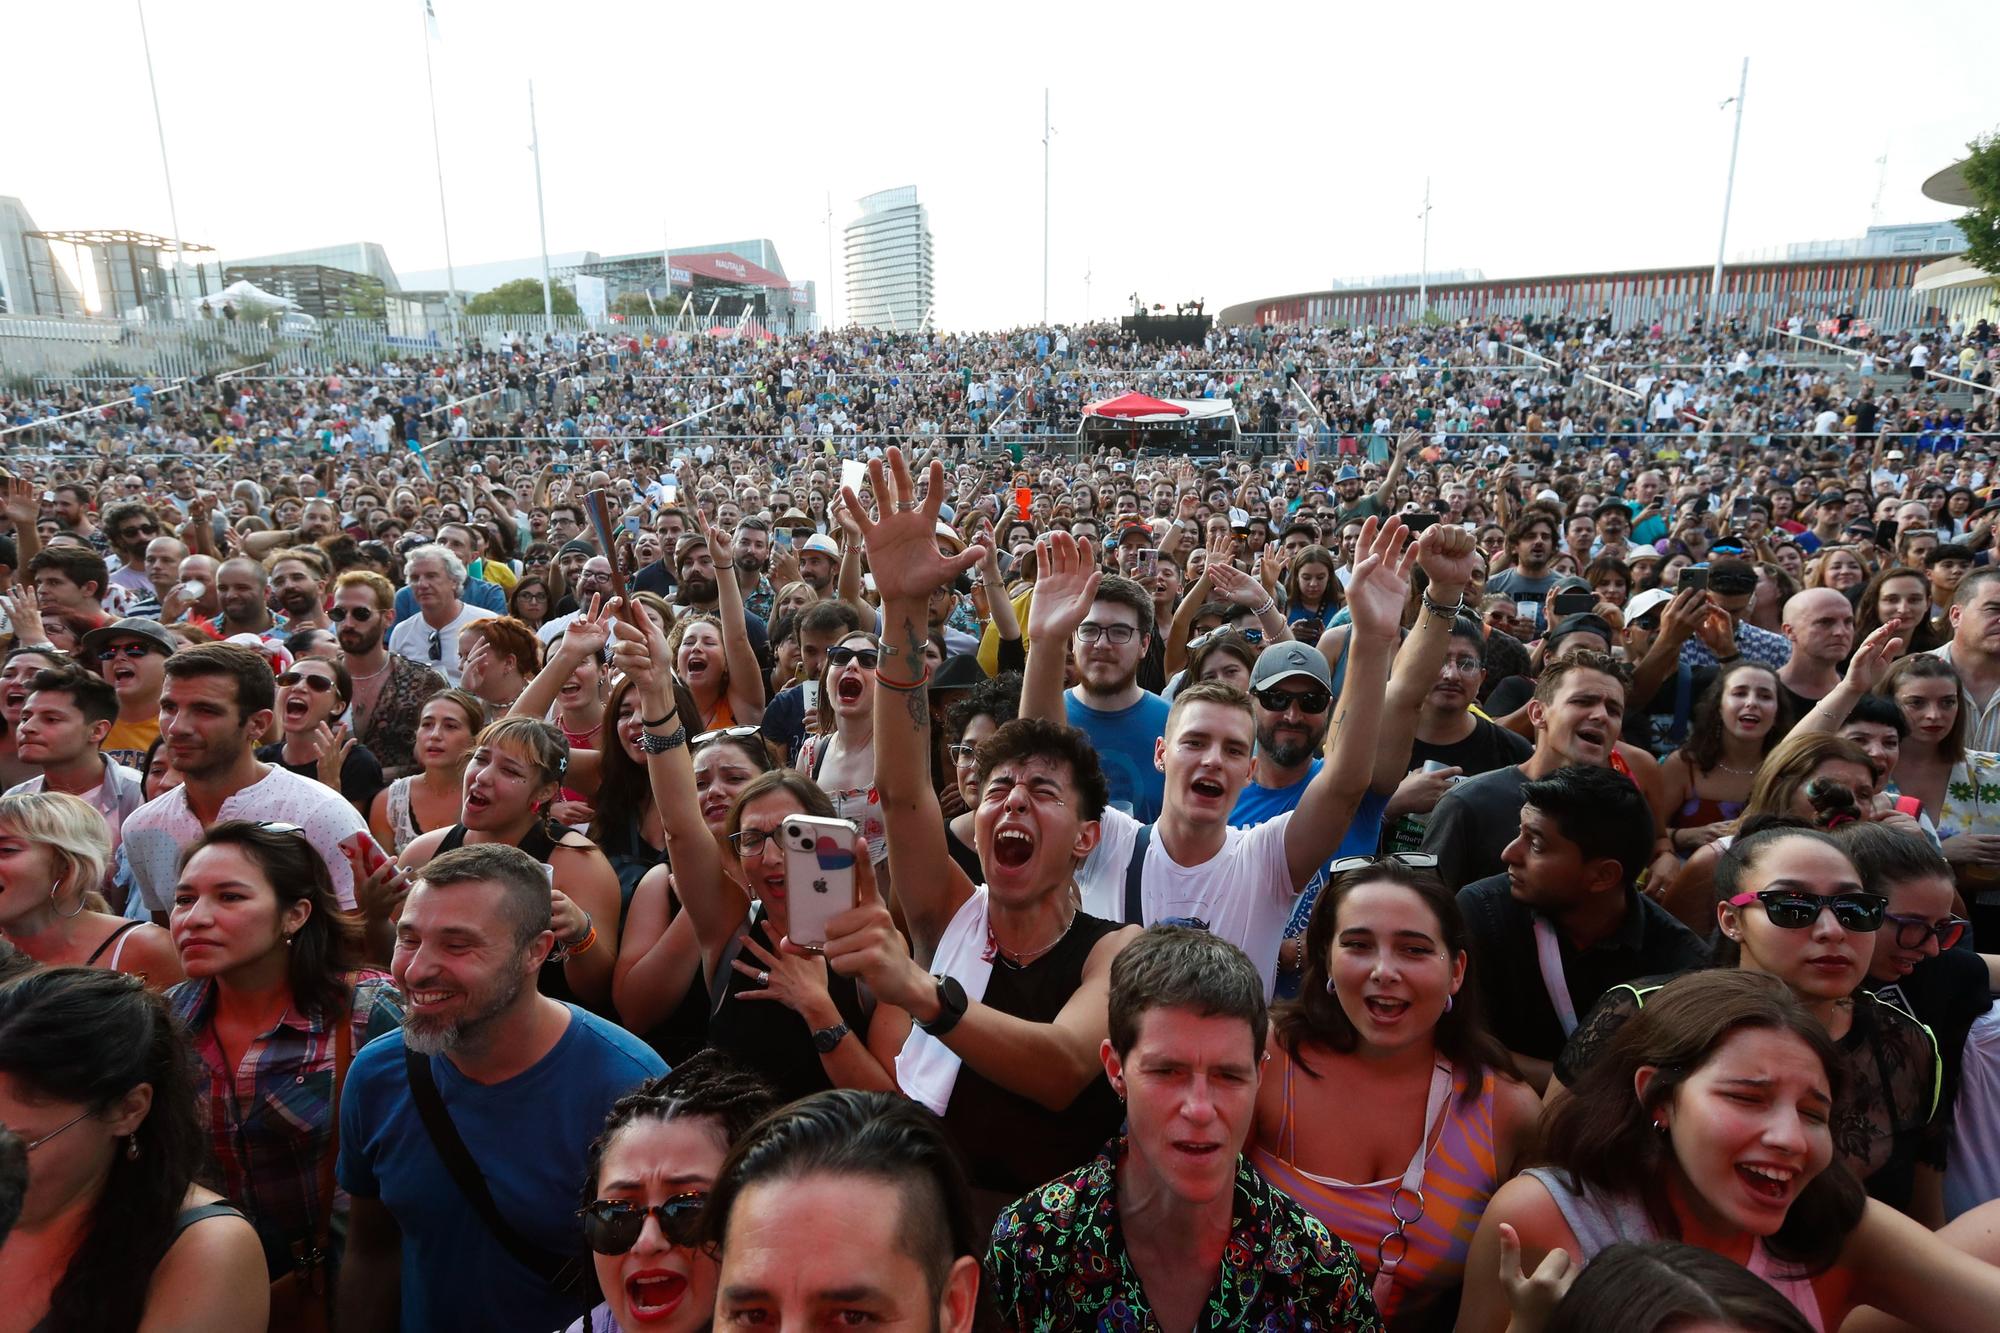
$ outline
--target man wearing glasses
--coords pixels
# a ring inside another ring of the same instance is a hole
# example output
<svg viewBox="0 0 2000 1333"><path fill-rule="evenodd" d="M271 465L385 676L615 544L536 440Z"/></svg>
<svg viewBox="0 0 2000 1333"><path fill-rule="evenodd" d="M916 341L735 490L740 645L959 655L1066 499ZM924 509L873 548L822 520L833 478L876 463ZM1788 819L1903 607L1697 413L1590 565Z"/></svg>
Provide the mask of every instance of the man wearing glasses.
<svg viewBox="0 0 2000 1333"><path fill-rule="evenodd" d="M354 688L347 719L351 732L381 763L385 778L392 779L419 771L413 750L416 730L424 702L447 687L444 677L426 663L388 652L385 642L394 619L392 608L395 590L386 577L371 571L349 571L338 576L330 618Z"/></svg>
<svg viewBox="0 0 2000 1333"><path fill-rule="evenodd" d="M1111 575L1102 579L1087 613L1071 634L1077 683L1064 696L1067 722L1087 734L1097 751L1108 785L1111 806L1146 824L1160 817L1164 792L1165 776L1154 764L1155 743L1165 732L1170 707L1164 699L1140 687L1136 680L1155 628L1152 594L1131 579Z"/></svg>
<svg viewBox="0 0 2000 1333"><path fill-rule="evenodd" d="M117 565L110 575L110 585L122 591L128 612L138 615L143 604L152 603L157 610L158 591L148 574L146 556L149 543L160 535L160 524L149 506L137 501L122 501L110 506L104 513L104 524Z"/></svg>
<svg viewBox="0 0 2000 1333"><path fill-rule="evenodd" d="M459 633L468 625L494 616L491 611L461 601L460 592L465 580L465 567L456 555L440 544L416 546L405 558L405 578L417 601L418 615L395 625L390 634L389 651L440 673L452 687L460 680Z"/></svg>

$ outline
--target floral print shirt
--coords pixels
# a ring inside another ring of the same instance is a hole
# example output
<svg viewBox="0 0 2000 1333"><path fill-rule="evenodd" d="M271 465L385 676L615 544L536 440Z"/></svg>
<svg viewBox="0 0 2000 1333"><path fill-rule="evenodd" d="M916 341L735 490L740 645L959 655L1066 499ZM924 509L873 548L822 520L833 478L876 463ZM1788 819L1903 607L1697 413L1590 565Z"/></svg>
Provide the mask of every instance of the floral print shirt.
<svg viewBox="0 0 2000 1333"><path fill-rule="evenodd" d="M1011 1330L1045 1333L1097 1330L1107 1333L1161 1333L1123 1239L1118 1216L1117 1169L1128 1148L1122 1135L1084 1166L1037 1189L1004 1210L996 1223L985 1266L1003 1326ZM1195 1330L1261 1330L1309 1333L1320 1330L1381 1330L1374 1300L1350 1247L1268 1182L1239 1154L1231 1230L1220 1270Z"/></svg>

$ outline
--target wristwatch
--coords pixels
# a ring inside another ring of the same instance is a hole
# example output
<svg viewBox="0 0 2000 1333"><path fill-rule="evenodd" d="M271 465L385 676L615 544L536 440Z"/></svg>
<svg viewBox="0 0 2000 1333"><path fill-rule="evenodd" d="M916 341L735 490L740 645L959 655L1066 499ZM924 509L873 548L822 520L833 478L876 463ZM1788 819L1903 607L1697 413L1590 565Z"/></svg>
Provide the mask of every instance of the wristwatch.
<svg viewBox="0 0 2000 1333"><path fill-rule="evenodd" d="M819 1054L824 1055L832 1053L849 1033L851 1028L842 1020L831 1026L814 1031L811 1035L812 1044Z"/></svg>
<svg viewBox="0 0 2000 1333"><path fill-rule="evenodd" d="M919 1021L916 1025L932 1037L943 1037L963 1018L970 1003L961 984L953 977L944 975L935 977L937 984L937 998L940 1010L936 1018L928 1022Z"/></svg>

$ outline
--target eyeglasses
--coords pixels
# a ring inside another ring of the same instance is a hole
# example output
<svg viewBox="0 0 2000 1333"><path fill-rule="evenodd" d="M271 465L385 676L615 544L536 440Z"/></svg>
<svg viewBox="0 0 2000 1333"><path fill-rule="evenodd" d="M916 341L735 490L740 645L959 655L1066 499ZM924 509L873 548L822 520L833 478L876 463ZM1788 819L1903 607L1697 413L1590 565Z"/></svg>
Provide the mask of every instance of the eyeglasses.
<svg viewBox="0 0 2000 1333"><path fill-rule="evenodd" d="M428 654L430 661L442 661L442 650L441 631L434 629L431 633Z"/></svg>
<svg viewBox="0 0 2000 1333"><path fill-rule="evenodd" d="M91 1112L87 1110L80 1113L51 1132L25 1144L25 1151L30 1153L59 1136L78 1123L89 1116Z"/></svg>
<svg viewBox="0 0 2000 1333"><path fill-rule="evenodd" d="M658 1205L645 1205L627 1201L598 1199L580 1210L586 1244L596 1253L611 1256L626 1254L638 1243L648 1213L655 1218L665 1239L672 1245L690 1248L701 1239L701 1215L708 1197L703 1193L688 1193L675 1196Z"/></svg>
<svg viewBox="0 0 2000 1333"><path fill-rule="evenodd" d="M1092 644L1101 640L1120 646L1130 643L1139 633L1138 626L1120 624L1104 625L1093 622L1084 622L1077 627L1075 634L1077 641L1086 644Z"/></svg>
<svg viewBox="0 0 2000 1333"><path fill-rule="evenodd" d="M358 623L366 623L378 613L372 608L363 606L351 607L336 606L329 609L327 613L330 620L336 623L342 622L351 616Z"/></svg>
<svg viewBox="0 0 2000 1333"><path fill-rule="evenodd" d="M1970 923L1964 918L1949 917L1935 923L1926 918L1883 912L1883 919L1896 925L1896 944L1903 949L1919 949L1928 938L1935 937L1941 950L1951 949L1961 940Z"/></svg>
<svg viewBox="0 0 2000 1333"><path fill-rule="evenodd" d="M97 651L96 657L99 662L109 662L121 655L133 659L139 659L156 650L158 645L138 642L127 642L108 646Z"/></svg>
<svg viewBox="0 0 2000 1333"><path fill-rule="evenodd" d="M832 666L839 667L845 666L851 661L857 661L864 670L876 670L879 663L879 653L872 649L857 649L838 646L827 650L827 660Z"/></svg>
<svg viewBox="0 0 2000 1333"><path fill-rule="evenodd" d="M777 830L740 829L737 833L730 835L728 839L740 860L752 860L760 856L767 845L777 837Z"/></svg>
<svg viewBox="0 0 2000 1333"><path fill-rule="evenodd" d="M1295 703L1304 714L1316 716L1325 712L1331 704L1331 694L1324 690L1311 690L1299 693L1276 689L1254 691L1253 696L1262 707L1273 713L1282 713Z"/></svg>
<svg viewBox="0 0 2000 1333"><path fill-rule="evenodd" d="M331 678L291 671L286 671L276 676L276 684L280 686L291 686L303 683L316 693L325 694L335 690L335 683Z"/></svg>
<svg viewBox="0 0 2000 1333"><path fill-rule="evenodd" d="M1472 674L1483 670L1483 662L1478 658L1470 656L1455 656L1446 658L1442 665L1445 668L1461 674Z"/></svg>
<svg viewBox="0 0 2000 1333"><path fill-rule="evenodd" d="M1338 858L1328 865L1328 874L1333 875L1392 863L1414 870L1435 870L1439 863L1438 857L1433 854L1414 852L1404 852L1385 855L1361 855Z"/></svg>
<svg viewBox="0 0 2000 1333"><path fill-rule="evenodd" d="M976 745L962 742L948 746L948 754L955 765L962 766L973 762L976 755Z"/></svg>
<svg viewBox="0 0 2000 1333"><path fill-rule="evenodd" d="M1831 910L1836 921L1843 929L1856 932L1874 932L1883 924L1888 899L1881 895L1863 892L1853 892L1824 896L1783 889L1739 893L1728 900L1729 904L1740 908L1755 902L1761 905L1772 924L1784 929L1804 929L1812 927L1824 911Z"/></svg>
<svg viewBox="0 0 2000 1333"><path fill-rule="evenodd" d="M713 729L693 737L689 744L692 749L697 749L719 739L740 740L760 735L761 727L745 725Z"/></svg>

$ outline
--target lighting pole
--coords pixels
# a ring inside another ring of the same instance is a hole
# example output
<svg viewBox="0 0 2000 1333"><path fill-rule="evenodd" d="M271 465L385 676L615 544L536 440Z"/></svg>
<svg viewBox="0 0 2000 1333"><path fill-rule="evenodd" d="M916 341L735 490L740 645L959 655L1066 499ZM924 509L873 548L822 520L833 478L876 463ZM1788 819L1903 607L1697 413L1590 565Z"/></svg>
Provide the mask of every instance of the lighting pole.
<svg viewBox="0 0 2000 1333"><path fill-rule="evenodd" d="M1418 320L1421 321L1427 309L1428 243L1429 218L1431 213L1430 192L1430 179L1427 175L1423 208L1420 216L1422 223L1422 245L1420 265L1419 298Z"/></svg>
<svg viewBox="0 0 2000 1333"><path fill-rule="evenodd" d="M457 347L461 340L455 272L449 236L448 216L442 168L441 147L436 108L431 56L431 40L435 27L435 15L429 0L424 0L421 6L428 101L433 133L434 164L438 187L441 223L447 267L448 288L446 302L453 344Z"/></svg>
<svg viewBox="0 0 2000 1333"><path fill-rule="evenodd" d="M831 330L834 326L833 322L834 256L833 242L831 197L829 189L827 196L825 219L827 254L827 287L825 298L826 306L821 325L822 330Z"/></svg>
<svg viewBox="0 0 2000 1333"><path fill-rule="evenodd" d="M553 334L552 291L548 258L537 123L532 79L529 80L529 93L531 124L531 151L534 157L538 218L540 233L542 278L546 332Z"/></svg>
<svg viewBox="0 0 2000 1333"><path fill-rule="evenodd" d="M164 130L159 104L143 4L143 0L135 0L139 21L156 124L174 242L174 260L172 272L175 318L182 317L182 295L180 269L182 262L181 238ZM134 291L135 300L140 297L140 292Z"/></svg>
<svg viewBox="0 0 2000 1333"><path fill-rule="evenodd" d="M1743 61L1738 93L1734 100L1736 110L1729 167L1716 261L1712 277L1710 298L1712 317L1721 318L1723 270L1730 210L1733 197L1733 184L1737 161L1745 98L1747 93L1747 74L1749 61L1747 55ZM1726 100L1722 105L1726 107L1730 104Z"/></svg>
<svg viewBox="0 0 2000 1333"><path fill-rule="evenodd" d="M1045 327L1048 323L1049 259L1050 176L1050 153L1053 130L1050 121L1049 89L1045 88L1044 136L1042 142L1044 150L1044 252L1042 306L1042 322Z"/></svg>

